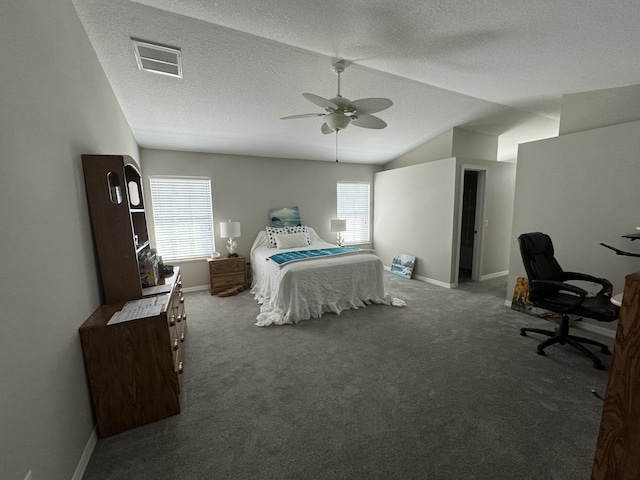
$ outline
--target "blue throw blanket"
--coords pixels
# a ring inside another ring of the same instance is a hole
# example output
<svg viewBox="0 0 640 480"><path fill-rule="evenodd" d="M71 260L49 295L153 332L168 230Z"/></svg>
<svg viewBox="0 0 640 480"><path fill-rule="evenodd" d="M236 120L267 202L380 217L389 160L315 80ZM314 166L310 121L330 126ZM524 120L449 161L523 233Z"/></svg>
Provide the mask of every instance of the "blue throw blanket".
<svg viewBox="0 0 640 480"><path fill-rule="evenodd" d="M294 251L278 253L266 258L272 261L281 267L286 264L296 261L329 256L344 255L342 254L354 253L360 251L360 249L355 247L337 247L331 248Z"/></svg>

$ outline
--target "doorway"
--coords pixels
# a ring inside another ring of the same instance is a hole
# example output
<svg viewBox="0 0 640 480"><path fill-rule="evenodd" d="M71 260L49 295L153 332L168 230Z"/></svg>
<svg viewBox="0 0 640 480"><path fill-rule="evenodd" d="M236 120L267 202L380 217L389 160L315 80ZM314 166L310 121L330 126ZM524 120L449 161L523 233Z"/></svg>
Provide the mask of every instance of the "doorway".
<svg viewBox="0 0 640 480"><path fill-rule="evenodd" d="M485 171L467 168L463 168L463 175L461 189L461 197L459 215L459 251L458 260L457 283L475 280L480 280L481 265L483 210Z"/></svg>

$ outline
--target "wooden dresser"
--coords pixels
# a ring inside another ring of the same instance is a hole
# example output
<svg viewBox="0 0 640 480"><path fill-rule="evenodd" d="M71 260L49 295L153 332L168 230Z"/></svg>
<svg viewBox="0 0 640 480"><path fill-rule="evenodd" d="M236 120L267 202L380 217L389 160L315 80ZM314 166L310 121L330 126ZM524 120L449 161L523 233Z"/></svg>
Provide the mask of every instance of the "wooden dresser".
<svg viewBox="0 0 640 480"><path fill-rule="evenodd" d="M626 276L622 305L619 318L613 355L592 471L591 480L638 480L640 476L640 272Z"/></svg>
<svg viewBox="0 0 640 480"><path fill-rule="evenodd" d="M107 324L114 313L121 311L126 302L103 305L90 316L80 328L80 337L98 429L98 436L103 438L180 413L179 398L184 361L184 347L187 330L186 314L179 271L177 267L173 274L165 278L165 282L170 288L170 300L162 309L160 314L114 324ZM156 296L143 297L153 300Z"/></svg>
<svg viewBox="0 0 640 480"><path fill-rule="evenodd" d="M237 257L227 257L211 258L207 259L209 270L209 274L210 294L214 295L233 287L245 286L247 282L246 273L246 258L241 256Z"/></svg>
<svg viewBox="0 0 640 480"><path fill-rule="evenodd" d="M105 303L82 324L79 332L90 390L100 438L110 436L181 412L179 398L183 368L186 333L186 315L179 267L159 282L160 288L145 288L148 278L141 263L152 252L147 227L142 178L134 159L123 155L82 155L82 160L87 198L102 281ZM113 314L122 310L128 301L147 304L152 301L163 307L137 314L138 318L108 325Z"/></svg>

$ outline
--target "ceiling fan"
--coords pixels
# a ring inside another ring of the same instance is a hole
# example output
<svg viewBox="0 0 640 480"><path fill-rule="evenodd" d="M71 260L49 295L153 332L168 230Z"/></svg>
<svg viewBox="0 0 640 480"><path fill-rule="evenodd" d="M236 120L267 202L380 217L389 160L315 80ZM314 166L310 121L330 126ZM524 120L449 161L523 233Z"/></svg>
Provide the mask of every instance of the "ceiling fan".
<svg viewBox="0 0 640 480"><path fill-rule="evenodd" d="M283 120L313 117L323 117L324 121L321 127L321 132L326 135L336 131L336 151L337 149L337 133L351 124L359 127L373 129L382 129L387 126L386 122L373 114L384 110L392 106L393 102L386 98L366 98L352 101L340 95L340 77L347 65L346 60L340 60L333 64L332 69L338 76L338 89L337 96L329 100L311 93L303 93L304 97L312 103L325 109L325 113L309 113L282 117Z"/></svg>

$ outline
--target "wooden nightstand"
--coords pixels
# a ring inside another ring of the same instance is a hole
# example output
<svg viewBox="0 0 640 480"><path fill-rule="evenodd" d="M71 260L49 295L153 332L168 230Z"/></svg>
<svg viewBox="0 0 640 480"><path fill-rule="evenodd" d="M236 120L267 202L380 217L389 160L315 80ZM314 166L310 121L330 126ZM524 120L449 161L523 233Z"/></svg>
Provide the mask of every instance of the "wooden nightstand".
<svg viewBox="0 0 640 480"><path fill-rule="evenodd" d="M240 257L232 257L208 258L210 291L211 295L215 295L221 292L234 287L245 287L247 282L246 275L246 257L238 256Z"/></svg>

